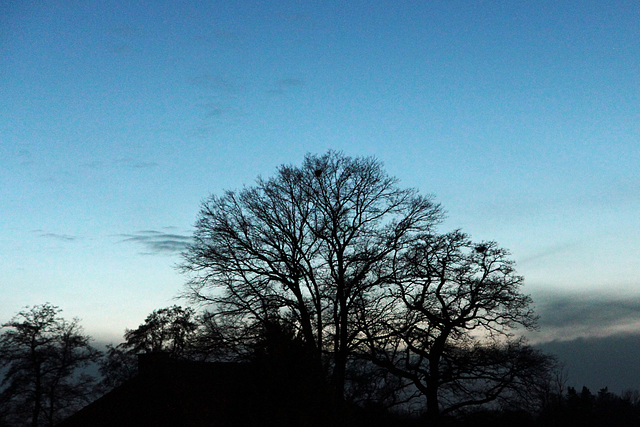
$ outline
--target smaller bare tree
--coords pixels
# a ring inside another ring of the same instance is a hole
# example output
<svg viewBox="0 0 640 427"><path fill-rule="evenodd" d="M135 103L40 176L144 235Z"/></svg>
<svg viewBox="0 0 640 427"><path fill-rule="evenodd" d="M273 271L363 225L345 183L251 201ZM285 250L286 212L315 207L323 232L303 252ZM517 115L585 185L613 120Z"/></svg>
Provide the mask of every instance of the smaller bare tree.
<svg viewBox="0 0 640 427"><path fill-rule="evenodd" d="M511 336L514 327L535 328L536 318L530 307L531 299L519 292L523 278L517 275L506 251L498 247L494 242L474 243L463 233L457 231L443 235L423 235L413 248L395 261L393 268L395 277L394 284L373 304L364 305L370 310L362 316L369 357L395 374L410 381L426 397L426 412L432 420L461 409L493 402L510 395L521 394L537 373L546 370L550 359Z"/></svg>
<svg viewBox="0 0 640 427"><path fill-rule="evenodd" d="M0 406L4 407L8 421L12 425L51 426L90 400L94 378L81 373L81 369L98 360L100 353L90 345L91 338L83 333L77 318L69 321L59 317L60 309L48 303L27 308L1 327L6 330L0 335L0 364L4 369L4 377L0 385Z"/></svg>
<svg viewBox="0 0 640 427"><path fill-rule="evenodd" d="M124 337L126 341L121 346L136 353L166 352L175 358L181 358L188 350L189 343L198 327L195 317L195 313L192 309L175 306L154 310L137 329L126 330Z"/></svg>
<svg viewBox="0 0 640 427"><path fill-rule="evenodd" d="M165 352L174 358L185 358L191 349L191 344L199 327L195 317L195 312L191 309L178 306L173 306L155 310L147 316L144 322L135 329L127 329L124 335L125 341L115 346L111 345L107 346L107 351L101 363L100 371L103 377L101 384L102 392L109 390L131 378L137 374L137 355L141 353Z"/></svg>
<svg viewBox="0 0 640 427"><path fill-rule="evenodd" d="M229 329L211 314L206 312L197 315L193 309L173 306L155 310L146 317L144 322L135 329L126 329L123 342L117 345L109 345L101 363L100 371L103 377L99 388L102 393L112 389L138 374L138 363L137 356L142 353L164 352L174 359L183 359L204 361L217 360L231 360L242 351L233 347L233 335L226 330Z"/></svg>

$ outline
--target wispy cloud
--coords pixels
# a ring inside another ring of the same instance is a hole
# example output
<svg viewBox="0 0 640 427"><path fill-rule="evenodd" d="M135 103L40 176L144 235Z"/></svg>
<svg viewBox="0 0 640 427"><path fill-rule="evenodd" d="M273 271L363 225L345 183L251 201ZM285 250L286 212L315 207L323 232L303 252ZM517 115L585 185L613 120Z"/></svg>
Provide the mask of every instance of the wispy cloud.
<svg viewBox="0 0 640 427"><path fill-rule="evenodd" d="M133 52L133 47L129 44L125 43L121 43L116 45L111 48L111 53L116 54L116 55L127 54Z"/></svg>
<svg viewBox="0 0 640 427"><path fill-rule="evenodd" d="M34 157L32 152L27 144L19 144L9 151L9 152L12 157L19 165L24 166L28 166L34 164Z"/></svg>
<svg viewBox="0 0 640 427"><path fill-rule="evenodd" d="M122 238L121 242L133 242L145 248L144 254L158 254L177 253L182 251L191 241L191 236L168 232L174 228L168 227L162 231L154 230L144 230L138 231L128 234L119 234L118 237Z"/></svg>
<svg viewBox="0 0 640 427"><path fill-rule="evenodd" d="M134 169L143 169L154 168L160 165L156 162L148 161L142 161L131 158L120 158L122 159L117 159L114 163L119 166Z"/></svg>
<svg viewBox="0 0 640 427"><path fill-rule="evenodd" d="M221 116L227 110L223 107L219 105L221 104L211 102L213 103L204 103L197 105L200 107L205 111L205 117L208 118L213 118Z"/></svg>
<svg viewBox="0 0 640 427"><path fill-rule="evenodd" d="M204 136L209 136L211 132L210 126L212 121L227 120L235 116L241 115L241 107L242 93L245 88L236 78L205 72L187 79L189 83L198 90L197 101L194 106L202 111L202 121L195 133Z"/></svg>
<svg viewBox="0 0 640 427"><path fill-rule="evenodd" d="M39 237L63 242L72 242L80 240L78 236L66 234L54 233L50 232L46 232L40 229L35 230L31 231L39 236Z"/></svg>
<svg viewBox="0 0 640 427"><path fill-rule="evenodd" d="M160 165L156 162L139 160L134 158L127 157L108 161L97 160L93 160L88 162L83 163L82 166L87 167L93 169L100 169L112 167L116 167L130 169L149 169L158 167Z"/></svg>
<svg viewBox="0 0 640 427"><path fill-rule="evenodd" d="M189 78L188 81L192 85L202 89L213 91L220 94L230 95L238 93L240 89L238 83L228 78L219 75L207 73L203 73L196 76Z"/></svg>
<svg viewBox="0 0 640 427"><path fill-rule="evenodd" d="M303 86L305 84L303 80L296 78L284 78L276 81L271 89L268 90L268 93L273 94L283 94L292 89Z"/></svg>
<svg viewBox="0 0 640 427"><path fill-rule="evenodd" d="M242 115L239 108L234 102L230 102L222 99L215 100L215 96L213 101L200 103L196 105L203 113L203 123L208 123L212 119L221 119L224 115L227 119L230 116L238 116Z"/></svg>
<svg viewBox="0 0 640 427"><path fill-rule="evenodd" d="M109 52L116 55L127 54L134 52L133 43L140 36L140 32L134 27L126 25L120 25L110 29L107 33L109 37L107 46L109 47Z"/></svg>
<svg viewBox="0 0 640 427"><path fill-rule="evenodd" d="M520 266L525 265L529 263L534 263L552 256L558 256L558 255L572 250L579 246L581 242L575 241L569 242L549 245L545 247L535 250L531 253L527 254L518 260L518 265Z"/></svg>

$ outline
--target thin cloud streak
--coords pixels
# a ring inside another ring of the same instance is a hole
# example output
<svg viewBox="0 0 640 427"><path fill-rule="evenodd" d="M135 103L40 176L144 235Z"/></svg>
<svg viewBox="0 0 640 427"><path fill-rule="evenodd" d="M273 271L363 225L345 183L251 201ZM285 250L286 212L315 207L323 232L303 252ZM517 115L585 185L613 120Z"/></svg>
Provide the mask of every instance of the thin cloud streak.
<svg viewBox="0 0 640 427"><path fill-rule="evenodd" d="M299 87L304 86L305 82L303 80L296 78L284 78L276 81L273 88L269 89L267 92L270 94L280 95L285 93L289 90Z"/></svg>
<svg viewBox="0 0 640 427"><path fill-rule="evenodd" d="M20 166L29 166L35 163L33 154L31 150L29 149L27 144L21 144L17 147L16 147L8 153L12 159L16 161Z"/></svg>
<svg viewBox="0 0 640 427"><path fill-rule="evenodd" d="M137 170L140 169L149 169L158 167L160 165L158 163L150 161L143 161L132 158L126 157L107 162L99 160L95 160L88 162L82 164L83 167L94 169L101 169L111 167L118 167Z"/></svg>
<svg viewBox="0 0 640 427"><path fill-rule="evenodd" d="M229 95L237 94L240 90L239 85L235 82L219 75L215 75L208 73L205 73L189 78L188 81L192 86L207 90L211 90L217 93Z"/></svg>
<svg viewBox="0 0 640 427"><path fill-rule="evenodd" d="M518 260L518 266L526 265L530 263L535 263L543 259L553 256L557 256L564 253L568 252L575 248L579 246L580 242L575 241L550 245L549 245L524 256Z"/></svg>
<svg viewBox="0 0 640 427"><path fill-rule="evenodd" d="M39 229L37 230L32 230L32 232L38 234L38 236L42 238L65 242L73 242L81 239L77 236L66 234L47 232L43 232L45 231Z"/></svg>
<svg viewBox="0 0 640 427"><path fill-rule="evenodd" d="M141 161L130 158L123 158L115 161L116 165L122 166L133 169L143 169L154 168L160 165L155 162L145 161Z"/></svg>
<svg viewBox="0 0 640 427"><path fill-rule="evenodd" d="M132 242L142 246L147 250L141 253L147 255L162 254L167 254L178 253L184 250L191 241L191 236L154 230L142 230L129 234L119 234L118 237L122 238L121 242Z"/></svg>

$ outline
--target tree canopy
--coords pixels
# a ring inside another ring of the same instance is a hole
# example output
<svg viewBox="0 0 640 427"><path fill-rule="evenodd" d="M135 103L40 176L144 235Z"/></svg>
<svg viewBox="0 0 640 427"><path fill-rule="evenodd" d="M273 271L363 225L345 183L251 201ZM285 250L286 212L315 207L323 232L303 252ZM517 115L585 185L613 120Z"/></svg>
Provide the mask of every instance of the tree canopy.
<svg viewBox="0 0 640 427"><path fill-rule="evenodd" d="M194 242L184 254L183 270L191 275L186 294L194 301L213 303L220 315L234 317L243 324L264 323L274 316L288 320L319 358L329 357L324 366L330 370L337 396L343 393L346 364L360 330L357 321L359 306L387 281L385 265L414 240L417 233L429 230L440 220L443 211L428 197L420 196L416 190L399 188L396 179L388 176L375 158L352 158L333 151L321 156L307 155L302 166L281 166L273 178L258 179L255 186L245 188L238 192L228 191L221 196L212 196L203 204L197 220Z"/></svg>

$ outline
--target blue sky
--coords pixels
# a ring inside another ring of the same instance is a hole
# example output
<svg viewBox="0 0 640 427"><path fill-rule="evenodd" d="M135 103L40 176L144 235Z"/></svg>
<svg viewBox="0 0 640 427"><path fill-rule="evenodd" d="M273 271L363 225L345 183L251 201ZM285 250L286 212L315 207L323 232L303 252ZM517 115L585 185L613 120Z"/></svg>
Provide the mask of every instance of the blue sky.
<svg viewBox="0 0 640 427"><path fill-rule="evenodd" d="M640 6L636 1L592 2L539 1L323 2L12 2L0 4L0 226L1 282L0 317L5 320L24 306L48 301L62 307L66 316L78 316L89 333L105 339L119 339L125 327L136 327L151 310L172 304L185 281L174 268L202 201L207 195L251 184L258 175L269 176L280 163L300 163L305 153L337 149L351 155L374 155L405 185L434 195L449 213L442 231L460 227L477 239L495 240L510 249L540 310L542 330L533 340L549 340L628 333L640 330Z"/></svg>

